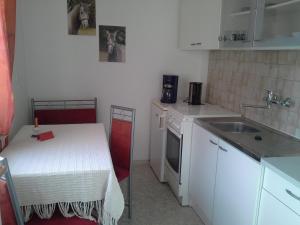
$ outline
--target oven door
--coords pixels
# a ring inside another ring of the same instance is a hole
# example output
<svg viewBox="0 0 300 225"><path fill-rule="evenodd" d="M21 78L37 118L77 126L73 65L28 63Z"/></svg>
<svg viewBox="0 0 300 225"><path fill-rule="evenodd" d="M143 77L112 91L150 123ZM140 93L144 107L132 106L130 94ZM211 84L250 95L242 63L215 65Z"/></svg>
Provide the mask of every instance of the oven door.
<svg viewBox="0 0 300 225"><path fill-rule="evenodd" d="M167 161L170 166L174 172L176 172L179 176L179 181L180 179L181 168L181 164L182 144L182 135L179 134L174 130L170 127L168 127L167 132L167 138L166 157Z"/></svg>

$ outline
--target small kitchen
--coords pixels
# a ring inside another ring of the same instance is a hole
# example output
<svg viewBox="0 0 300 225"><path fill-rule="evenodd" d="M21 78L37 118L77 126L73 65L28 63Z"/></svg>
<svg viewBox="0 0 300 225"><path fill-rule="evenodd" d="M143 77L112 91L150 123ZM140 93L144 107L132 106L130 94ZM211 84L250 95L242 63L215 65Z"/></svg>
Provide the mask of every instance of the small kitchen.
<svg viewBox="0 0 300 225"><path fill-rule="evenodd" d="M234 0L224 1L201 1L190 0L181 1L179 23L179 48L183 51L202 51L209 50L208 74L207 83L189 82L189 97L185 99L177 98L178 75L164 75L162 81L162 97L152 101L151 112L150 145L150 166L159 181L168 185L181 206L190 206L205 225L293 225L300 224L300 132L299 114L300 93L300 54L298 50L300 45L300 23L296 23L300 10L300 1L295 0L279 1L264 0L252 1L240 1Z"/></svg>
<svg viewBox="0 0 300 225"><path fill-rule="evenodd" d="M6 89L0 88L0 221L5 225L11 218L19 220L12 224L40 224L147 225L300 225L300 0L89 0L1 0L12 12L0 18L0 54L5 60L0 65L0 84L6 83ZM5 213L1 196L11 201L15 213ZM50 116L54 111L54 119Z"/></svg>

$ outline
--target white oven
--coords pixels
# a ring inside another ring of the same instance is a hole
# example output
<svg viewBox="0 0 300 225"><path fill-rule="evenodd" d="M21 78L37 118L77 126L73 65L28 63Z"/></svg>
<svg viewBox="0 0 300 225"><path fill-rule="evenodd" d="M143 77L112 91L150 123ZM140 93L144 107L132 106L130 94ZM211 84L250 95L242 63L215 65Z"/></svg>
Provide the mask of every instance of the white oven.
<svg viewBox="0 0 300 225"><path fill-rule="evenodd" d="M192 120L188 121L183 115L179 114L172 110L168 110L167 121L166 153L165 164L165 179L168 183L176 197L182 205L188 205L188 186L190 158L190 152L191 132Z"/></svg>
<svg viewBox="0 0 300 225"><path fill-rule="evenodd" d="M181 162L182 146L182 134L178 133L174 130L172 128L168 127L167 130L167 140L166 155L166 159L168 164L172 169L175 173L179 175L181 166L180 167ZM179 183L181 183L180 180Z"/></svg>
<svg viewBox="0 0 300 225"><path fill-rule="evenodd" d="M183 136L180 132L180 131L176 130L170 126L167 126L167 130L166 151L166 165L168 172L169 177L167 178L166 179L177 196L179 194L178 187L182 182L181 183L181 178L182 150L182 142Z"/></svg>

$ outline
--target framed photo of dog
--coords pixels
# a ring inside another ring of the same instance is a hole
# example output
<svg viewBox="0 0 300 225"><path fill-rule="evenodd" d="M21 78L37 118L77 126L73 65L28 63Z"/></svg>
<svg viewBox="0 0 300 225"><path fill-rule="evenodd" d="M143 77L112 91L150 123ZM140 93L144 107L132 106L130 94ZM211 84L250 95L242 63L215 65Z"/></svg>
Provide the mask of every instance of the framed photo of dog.
<svg viewBox="0 0 300 225"><path fill-rule="evenodd" d="M91 35L95 36L96 34L96 9L95 0L67 0L68 25L68 34L71 35Z"/></svg>

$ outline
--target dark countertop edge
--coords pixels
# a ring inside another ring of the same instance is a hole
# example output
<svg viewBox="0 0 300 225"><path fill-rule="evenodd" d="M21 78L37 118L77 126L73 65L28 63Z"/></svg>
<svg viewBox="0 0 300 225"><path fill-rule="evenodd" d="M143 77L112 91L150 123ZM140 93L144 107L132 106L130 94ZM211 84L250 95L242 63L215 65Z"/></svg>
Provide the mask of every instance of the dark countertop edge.
<svg viewBox="0 0 300 225"><path fill-rule="evenodd" d="M250 157L259 162L261 162L262 156L258 154L256 154L250 150L246 147L245 147L226 137L220 132L216 129L213 128L207 123L203 121L198 121L200 120L195 119L194 122L208 131L225 141L233 146Z"/></svg>

